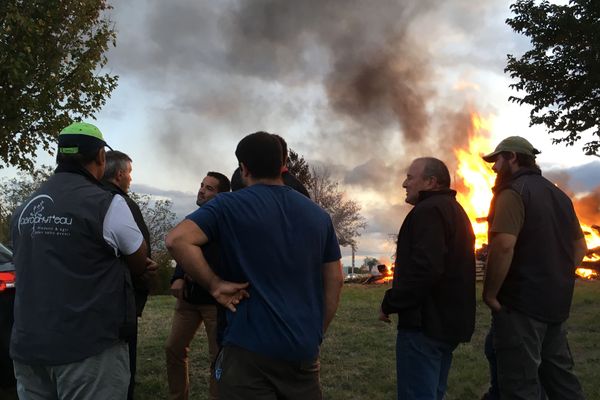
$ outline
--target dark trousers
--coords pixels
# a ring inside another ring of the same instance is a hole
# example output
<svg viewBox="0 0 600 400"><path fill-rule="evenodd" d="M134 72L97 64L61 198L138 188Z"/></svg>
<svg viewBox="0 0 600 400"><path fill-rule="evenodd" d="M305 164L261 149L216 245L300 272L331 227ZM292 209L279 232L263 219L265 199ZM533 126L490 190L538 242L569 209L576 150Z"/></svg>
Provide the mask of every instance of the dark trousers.
<svg viewBox="0 0 600 400"><path fill-rule="evenodd" d="M484 349L484 353L488 362L489 369L490 375L490 386L487 393L484 397L485 400L500 400L500 392L498 383L496 354L493 343L493 333L494 327L493 322L486 336L485 340ZM542 400L546 400L547 398L542 387L541 392L539 399Z"/></svg>
<svg viewBox="0 0 600 400"><path fill-rule="evenodd" d="M452 353L456 346L435 340L426 336L420 331L399 329L397 334L396 351L397 377L397 400L443 400L447 387L447 380L452 360Z"/></svg>
<svg viewBox="0 0 600 400"><path fill-rule="evenodd" d="M318 359L308 362L294 362L274 359L234 346L226 346L222 348L215 364L215 376L218 383L219 396L224 399L231 400L321 400L322 396L319 378L320 363Z"/></svg>
<svg viewBox="0 0 600 400"><path fill-rule="evenodd" d="M493 313L493 340L496 353L498 373L498 383L502 400L523 400L540 399L544 390L549 400L576 400L585 399L579 382L573 371L574 364L568 344L565 323L545 323L534 319L514 310L503 309L502 311Z"/></svg>
<svg viewBox="0 0 600 400"><path fill-rule="evenodd" d="M498 388L497 367L496 354L493 345L493 323L486 336L484 346L484 353L488 362L490 377L490 386L488 390L486 400L499 400L500 393Z"/></svg>

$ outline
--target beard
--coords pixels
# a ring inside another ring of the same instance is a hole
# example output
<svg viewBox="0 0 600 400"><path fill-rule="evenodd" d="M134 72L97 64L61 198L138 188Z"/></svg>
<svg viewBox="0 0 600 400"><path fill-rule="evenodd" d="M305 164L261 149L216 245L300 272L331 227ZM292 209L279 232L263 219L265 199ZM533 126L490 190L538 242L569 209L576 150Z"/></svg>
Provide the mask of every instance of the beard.
<svg viewBox="0 0 600 400"><path fill-rule="evenodd" d="M508 163L503 163L500 169L497 173L497 174L495 182L495 187L497 187L507 182L512 178L513 174Z"/></svg>

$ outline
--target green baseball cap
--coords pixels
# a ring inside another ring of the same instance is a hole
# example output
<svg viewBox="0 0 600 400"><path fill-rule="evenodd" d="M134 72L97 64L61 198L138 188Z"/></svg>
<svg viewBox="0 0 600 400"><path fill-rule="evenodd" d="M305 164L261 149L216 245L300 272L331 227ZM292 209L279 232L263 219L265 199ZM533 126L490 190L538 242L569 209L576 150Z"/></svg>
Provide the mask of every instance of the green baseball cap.
<svg viewBox="0 0 600 400"><path fill-rule="evenodd" d="M58 152L65 154L88 154L95 151L104 146L111 148L104 140L102 133L97 127L91 124L83 122L74 122L61 131L58 138Z"/></svg>
<svg viewBox="0 0 600 400"><path fill-rule="evenodd" d="M535 158L536 155L541 153L539 150L535 149L531 143L524 138L519 136L510 136L500 142L492 153L482 156L483 160L487 162L495 162L497 156L502 152L512 152L524 154Z"/></svg>

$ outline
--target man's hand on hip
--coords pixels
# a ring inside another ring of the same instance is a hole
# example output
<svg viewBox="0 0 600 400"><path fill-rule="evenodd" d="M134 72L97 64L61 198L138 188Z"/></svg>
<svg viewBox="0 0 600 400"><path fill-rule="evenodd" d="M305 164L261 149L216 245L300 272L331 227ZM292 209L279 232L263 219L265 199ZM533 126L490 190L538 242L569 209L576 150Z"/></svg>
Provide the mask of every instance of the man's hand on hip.
<svg viewBox="0 0 600 400"><path fill-rule="evenodd" d="M249 294L246 289L247 289L250 283L236 283L222 280L215 275L213 279L210 283L209 288L210 292L217 302L227 308L232 312L236 312L236 307L244 298L249 298Z"/></svg>

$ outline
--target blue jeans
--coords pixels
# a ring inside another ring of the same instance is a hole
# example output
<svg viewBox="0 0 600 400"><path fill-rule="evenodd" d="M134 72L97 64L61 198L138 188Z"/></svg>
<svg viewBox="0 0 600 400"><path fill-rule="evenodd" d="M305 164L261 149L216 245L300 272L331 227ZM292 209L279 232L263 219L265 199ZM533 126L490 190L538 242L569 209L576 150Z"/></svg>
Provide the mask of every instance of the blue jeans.
<svg viewBox="0 0 600 400"><path fill-rule="evenodd" d="M456 346L429 338L419 331L403 329L399 329L397 334L396 353L397 377L397 400L442 400L447 387L447 381L452 359L452 353Z"/></svg>

